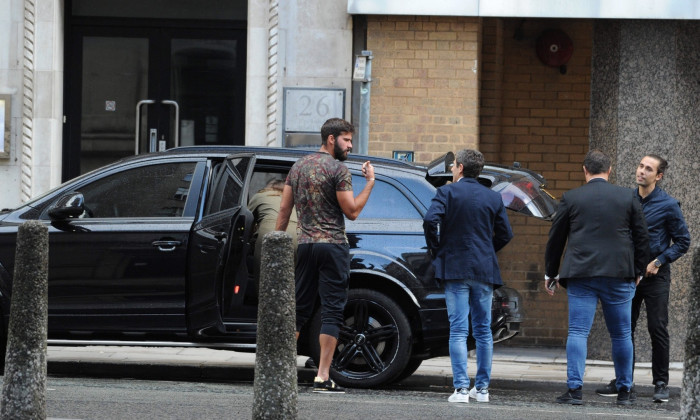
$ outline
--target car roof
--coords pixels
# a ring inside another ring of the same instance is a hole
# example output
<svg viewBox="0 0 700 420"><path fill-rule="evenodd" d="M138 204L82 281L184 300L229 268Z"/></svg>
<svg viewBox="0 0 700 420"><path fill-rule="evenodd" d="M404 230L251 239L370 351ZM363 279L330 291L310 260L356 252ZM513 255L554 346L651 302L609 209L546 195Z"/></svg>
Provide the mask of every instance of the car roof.
<svg viewBox="0 0 700 420"><path fill-rule="evenodd" d="M137 155L125 158L114 164L145 159L169 158L175 156L183 156L207 158L215 157L222 158L232 154L241 153L254 153L258 160L281 160L293 162L304 156L317 152L313 149L233 145L197 145L195 146L185 146L169 149L165 152L161 152ZM452 175L447 169L442 172L428 175L429 166L447 156L452 152L448 153L427 166L384 157L356 154L350 153L345 163L349 166L357 168L368 159L374 166L380 166L386 173L386 170L401 172L423 178L431 178L436 186L443 185L446 179L451 179ZM510 181L525 174L532 176L544 184L544 180L541 175L523 168L487 163L484 167L481 177L493 182L497 179L505 181Z"/></svg>
<svg viewBox="0 0 700 420"><path fill-rule="evenodd" d="M316 152L316 150L278 147L246 146L223 145L215 146L186 146L170 149L159 154L165 157L175 155L208 156L224 157L231 154L240 153L254 153L258 159L281 159L291 161L295 161L304 156ZM375 166L379 165L386 169L408 172L424 177L426 173L426 167L394 159L349 153L347 160L344 163L354 166L361 166L364 162L369 160ZM135 157L125 158L128 159L134 159Z"/></svg>
<svg viewBox="0 0 700 420"><path fill-rule="evenodd" d="M275 147L253 146L219 145L217 146L183 146L167 150L166 153L183 153L224 154L240 153L250 152L262 155L267 155L284 156L294 158L299 158L308 154L317 152L317 150L296 148ZM375 156L370 156L350 153L348 156L348 161L356 161L361 163L367 160L376 161L386 165L409 168L415 168L416 166L403 161Z"/></svg>

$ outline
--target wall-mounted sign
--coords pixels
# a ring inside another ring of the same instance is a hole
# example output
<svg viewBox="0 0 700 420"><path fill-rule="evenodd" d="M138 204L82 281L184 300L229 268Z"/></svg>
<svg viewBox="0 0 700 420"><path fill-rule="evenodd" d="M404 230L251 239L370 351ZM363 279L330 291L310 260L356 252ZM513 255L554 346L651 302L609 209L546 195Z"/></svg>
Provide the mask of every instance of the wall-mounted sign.
<svg viewBox="0 0 700 420"><path fill-rule="evenodd" d="M393 158L401 161L408 162L413 162L414 160L414 152L412 151L393 151Z"/></svg>
<svg viewBox="0 0 700 420"><path fill-rule="evenodd" d="M333 117L344 118L345 89L305 88L284 88L284 132L311 133L320 133L320 128L326 120Z"/></svg>
<svg viewBox="0 0 700 420"><path fill-rule="evenodd" d="M357 55L354 67L353 74L353 81L362 81L366 79L367 56Z"/></svg>
<svg viewBox="0 0 700 420"><path fill-rule="evenodd" d="M9 158L10 152L10 135L11 129L10 125L11 117L11 95L0 95L0 134L2 134L2 138L0 140L0 158Z"/></svg>

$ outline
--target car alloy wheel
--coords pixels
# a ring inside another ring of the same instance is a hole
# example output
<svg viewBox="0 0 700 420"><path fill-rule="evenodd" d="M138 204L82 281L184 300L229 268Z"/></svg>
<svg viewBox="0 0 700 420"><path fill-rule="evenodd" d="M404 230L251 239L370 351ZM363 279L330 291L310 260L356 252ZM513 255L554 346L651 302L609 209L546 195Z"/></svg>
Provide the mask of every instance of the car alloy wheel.
<svg viewBox="0 0 700 420"><path fill-rule="evenodd" d="M402 308L384 294L369 289L354 289L349 291L348 301L345 310L345 326L341 329L337 349L331 369L331 374L337 383L349 387L371 387L391 382L403 372L409 362L411 350L411 331L409 322Z"/></svg>

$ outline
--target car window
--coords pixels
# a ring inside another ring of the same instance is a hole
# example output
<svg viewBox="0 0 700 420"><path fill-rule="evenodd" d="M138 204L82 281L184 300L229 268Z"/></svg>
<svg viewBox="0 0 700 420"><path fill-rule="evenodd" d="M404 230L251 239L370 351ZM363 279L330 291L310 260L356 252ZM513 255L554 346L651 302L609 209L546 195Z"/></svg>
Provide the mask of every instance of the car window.
<svg viewBox="0 0 700 420"><path fill-rule="evenodd" d="M235 207L239 205L241 191L243 186L239 180L230 176L227 176L224 182L221 196L221 200L219 200L216 207L212 208L212 213L218 211Z"/></svg>
<svg viewBox="0 0 700 420"><path fill-rule="evenodd" d="M273 172L269 170L265 171L260 171L256 170L253 174L250 182L248 202L251 200L254 195L267 186L270 181L279 180L286 181L287 171L285 170L281 170Z"/></svg>
<svg viewBox="0 0 700 420"><path fill-rule="evenodd" d="M181 162L152 165L133 168L105 177L83 186L77 190L84 195L87 216L97 218L134 217L181 217L187 200L196 163L192 162Z"/></svg>
<svg viewBox="0 0 700 420"><path fill-rule="evenodd" d="M422 218L419 212L404 194L394 186L386 182L380 180L376 180L375 185L368 201L361 213L360 218L376 218L399 219L411 219ZM364 177L353 175L353 191L356 197L366 184L366 181Z"/></svg>
<svg viewBox="0 0 700 420"><path fill-rule="evenodd" d="M214 190L210 197L208 205L205 214L211 214L236 207L241 204L241 196L244 187L243 180L251 161L249 157L235 158L230 160L230 165L223 163L217 165L214 170L213 186Z"/></svg>

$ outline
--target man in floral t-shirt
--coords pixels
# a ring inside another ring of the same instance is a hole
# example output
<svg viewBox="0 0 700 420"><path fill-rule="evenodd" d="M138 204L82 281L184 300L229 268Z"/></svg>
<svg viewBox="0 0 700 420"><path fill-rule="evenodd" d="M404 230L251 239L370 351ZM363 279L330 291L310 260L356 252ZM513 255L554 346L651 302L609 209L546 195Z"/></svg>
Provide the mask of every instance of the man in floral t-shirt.
<svg viewBox="0 0 700 420"><path fill-rule="evenodd" d="M292 211L295 207L298 218L298 244L295 274L296 286L296 339L304 324L311 318L317 296L321 299L320 357L317 376L314 381L313 391L324 393L341 393L345 391L330 379L330 365L336 348L339 331L344 322L343 313L347 297L350 260L349 247L345 231L344 217L355 220L367 202L374 184L374 169L368 160L362 165L362 172L368 183L356 198L353 193L351 174L343 163L352 148L353 125L343 119L333 118L325 122L321 129L322 145L318 152L305 156L294 164L287 177L276 227L278 231L285 231Z"/></svg>

